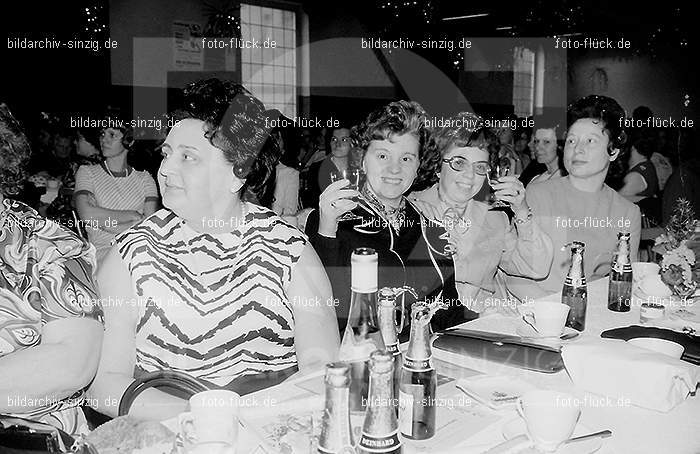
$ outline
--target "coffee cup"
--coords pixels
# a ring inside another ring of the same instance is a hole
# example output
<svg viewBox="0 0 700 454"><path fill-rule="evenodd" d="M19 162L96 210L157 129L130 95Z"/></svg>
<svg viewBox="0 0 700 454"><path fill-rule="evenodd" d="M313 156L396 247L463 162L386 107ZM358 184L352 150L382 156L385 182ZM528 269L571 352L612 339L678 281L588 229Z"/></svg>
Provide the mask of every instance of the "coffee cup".
<svg viewBox="0 0 700 454"><path fill-rule="evenodd" d="M631 266L632 266L633 278L633 283L638 285L640 281L644 279L647 275L655 275L659 274L660 268L658 264L650 262L633 262Z"/></svg>
<svg viewBox="0 0 700 454"><path fill-rule="evenodd" d="M529 305L518 306L518 309L524 321L531 326L543 337L553 337L561 335L570 309L567 305L558 302L542 301L537 301Z"/></svg>
<svg viewBox="0 0 700 454"><path fill-rule="evenodd" d="M240 396L235 392L224 390L212 390L198 393L189 398L190 412L181 413L178 417L179 429L185 446L188 452L198 452L198 447L209 445L216 446L227 445L231 448L229 452L233 452L238 438L238 420Z"/></svg>
<svg viewBox="0 0 700 454"><path fill-rule="evenodd" d="M562 443L571 437L581 412L577 399L570 394L556 391L544 390L534 390L526 393L517 400L516 405L517 411L525 421L527 429L527 435L537 448L545 452L555 452Z"/></svg>

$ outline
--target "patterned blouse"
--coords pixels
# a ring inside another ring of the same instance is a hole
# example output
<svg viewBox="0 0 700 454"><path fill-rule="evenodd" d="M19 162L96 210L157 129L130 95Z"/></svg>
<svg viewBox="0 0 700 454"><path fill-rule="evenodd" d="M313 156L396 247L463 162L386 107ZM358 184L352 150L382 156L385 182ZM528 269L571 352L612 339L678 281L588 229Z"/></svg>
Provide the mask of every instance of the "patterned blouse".
<svg viewBox="0 0 700 454"><path fill-rule="evenodd" d="M95 260L95 248L56 223L40 217L37 212L20 202L4 199L0 208L0 357L40 344L43 325L52 321L69 317L88 317L102 322L102 308L96 304L98 296L93 275ZM74 395L61 401L49 402L39 408L17 416L44 421L71 433L83 430L85 420L78 406L83 402L84 390L77 390ZM24 396L7 396L20 399Z"/></svg>
<svg viewBox="0 0 700 454"><path fill-rule="evenodd" d="M230 233L216 234L198 233L168 209L160 210L135 227L117 237L116 246L130 273L132 287L139 309L136 331L136 377L145 372L168 369L184 372L217 387L223 387L244 394L279 382L297 370L297 359L294 344L294 320L292 306L287 294L293 270L307 242L307 238L268 209L247 203L248 209L243 223L233 226Z"/></svg>

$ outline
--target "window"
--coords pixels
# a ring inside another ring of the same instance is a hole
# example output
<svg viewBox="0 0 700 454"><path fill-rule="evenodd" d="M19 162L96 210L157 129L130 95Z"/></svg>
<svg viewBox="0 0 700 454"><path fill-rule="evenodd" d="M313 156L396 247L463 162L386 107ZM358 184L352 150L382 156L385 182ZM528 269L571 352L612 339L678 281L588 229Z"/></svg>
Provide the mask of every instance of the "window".
<svg viewBox="0 0 700 454"><path fill-rule="evenodd" d="M513 97L514 113L520 117L527 117L533 115L534 97L535 59L535 53L527 48L519 47L514 48L513 81Z"/></svg>
<svg viewBox="0 0 700 454"><path fill-rule="evenodd" d="M296 86L296 14L292 11L247 4L241 4L241 34L243 40L255 40L261 43L259 48L250 49L246 48L241 49L242 83L270 109L276 108L291 119L297 115ZM275 47L268 45L274 40Z"/></svg>

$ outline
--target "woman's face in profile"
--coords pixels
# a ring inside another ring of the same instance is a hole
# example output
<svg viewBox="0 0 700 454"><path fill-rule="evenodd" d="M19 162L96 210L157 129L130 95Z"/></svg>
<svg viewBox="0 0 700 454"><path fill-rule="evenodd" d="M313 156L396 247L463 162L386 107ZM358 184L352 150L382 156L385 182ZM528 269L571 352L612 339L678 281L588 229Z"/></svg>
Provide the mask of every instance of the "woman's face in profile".
<svg viewBox="0 0 700 454"><path fill-rule="evenodd" d="M170 131L162 147L163 158L158 173L158 178L163 204L184 219L200 225L213 221L229 222L229 219L212 219L214 213L225 212L225 208L231 203L231 197L236 196L230 189L241 187L242 181L233 175L231 164L226 161L223 152L212 145L205 136L205 124L201 120L186 119L177 123Z"/></svg>

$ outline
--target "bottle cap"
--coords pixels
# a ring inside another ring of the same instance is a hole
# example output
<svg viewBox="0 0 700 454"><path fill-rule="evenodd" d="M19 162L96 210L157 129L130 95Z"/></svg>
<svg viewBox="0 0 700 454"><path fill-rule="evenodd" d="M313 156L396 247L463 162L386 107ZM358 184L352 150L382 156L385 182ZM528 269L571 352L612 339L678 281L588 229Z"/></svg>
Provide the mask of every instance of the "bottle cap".
<svg viewBox="0 0 700 454"><path fill-rule="evenodd" d="M348 386L350 382L350 367L348 363L342 362L334 362L326 365L325 381L326 383L337 387Z"/></svg>
<svg viewBox="0 0 700 454"><path fill-rule="evenodd" d="M370 370L373 372L382 373L391 372L394 366L394 355L386 350L375 350L370 356Z"/></svg>
<svg viewBox="0 0 700 454"><path fill-rule="evenodd" d="M378 256L375 250L371 248L356 248L351 255L351 290L360 293L369 293L376 292L378 287L377 283L378 277Z"/></svg>

